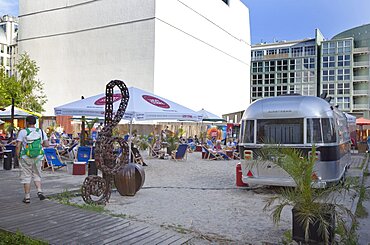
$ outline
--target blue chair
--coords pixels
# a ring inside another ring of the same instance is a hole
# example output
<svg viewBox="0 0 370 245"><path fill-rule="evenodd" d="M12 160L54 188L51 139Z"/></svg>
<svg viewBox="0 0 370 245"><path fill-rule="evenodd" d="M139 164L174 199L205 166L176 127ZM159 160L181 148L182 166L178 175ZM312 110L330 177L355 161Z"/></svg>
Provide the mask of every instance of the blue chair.
<svg viewBox="0 0 370 245"><path fill-rule="evenodd" d="M92 148L87 146L80 146L77 151L77 161L79 162L83 162L88 163L92 156Z"/></svg>
<svg viewBox="0 0 370 245"><path fill-rule="evenodd" d="M177 150L172 151L171 154L172 159L176 160L174 161L181 160L186 160L187 157L186 152L187 154L188 144L180 144L177 149Z"/></svg>
<svg viewBox="0 0 370 245"><path fill-rule="evenodd" d="M45 168L43 169L51 168L54 173L55 168L56 169L59 169L65 166L67 171L67 164L66 164L62 162L58 153L56 149L54 148L44 148L44 155L46 162L48 166Z"/></svg>

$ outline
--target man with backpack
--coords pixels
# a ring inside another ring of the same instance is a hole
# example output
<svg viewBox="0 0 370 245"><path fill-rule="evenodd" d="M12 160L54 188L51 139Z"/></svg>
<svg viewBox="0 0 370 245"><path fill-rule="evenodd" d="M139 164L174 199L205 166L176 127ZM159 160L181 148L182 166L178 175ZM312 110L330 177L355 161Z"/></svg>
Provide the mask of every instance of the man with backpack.
<svg viewBox="0 0 370 245"><path fill-rule="evenodd" d="M44 200L45 198L42 191L41 184L41 167L43 156L43 151L42 147L46 147L50 145L49 144L47 136L45 132L41 129L35 127L36 122L36 118L33 116L28 116L26 119L26 128L21 130L20 131L17 138L16 156L19 157L19 161L21 172L21 182L24 186L25 198L24 196L23 202L27 204L30 203L30 191L31 187L30 183L33 178L34 182L37 189L37 194L40 200Z"/></svg>

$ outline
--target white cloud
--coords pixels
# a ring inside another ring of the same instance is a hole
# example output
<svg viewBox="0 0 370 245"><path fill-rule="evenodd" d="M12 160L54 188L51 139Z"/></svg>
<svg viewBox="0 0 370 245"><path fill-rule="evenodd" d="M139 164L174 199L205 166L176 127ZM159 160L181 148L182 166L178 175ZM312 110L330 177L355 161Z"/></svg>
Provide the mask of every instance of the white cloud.
<svg viewBox="0 0 370 245"><path fill-rule="evenodd" d="M17 16L18 14L18 0L0 0L0 16L7 15Z"/></svg>

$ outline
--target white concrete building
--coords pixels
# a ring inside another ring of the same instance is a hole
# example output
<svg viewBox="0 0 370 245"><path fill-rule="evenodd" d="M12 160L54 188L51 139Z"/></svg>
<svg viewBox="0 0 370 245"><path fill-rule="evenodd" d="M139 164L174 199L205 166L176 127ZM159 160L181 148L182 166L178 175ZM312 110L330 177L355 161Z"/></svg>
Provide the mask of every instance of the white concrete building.
<svg viewBox="0 0 370 245"><path fill-rule="evenodd" d="M17 44L18 22L18 18L6 15L2 16L4 17L0 17L0 66L5 69L5 73L9 76L14 75L15 71L15 64L17 56L18 51Z"/></svg>
<svg viewBox="0 0 370 245"><path fill-rule="evenodd" d="M79 99L83 94L85 97L104 92L106 83L113 79L124 80L128 86L134 86L154 93L196 110L203 108L220 115L225 112L240 110L246 107L250 100L250 33L248 8L239 0L72 0L39 0L35 1L19 0L19 14L21 29L19 35L19 53L28 52L40 68L39 77L45 84L45 91L48 96L45 115L53 115L53 107Z"/></svg>

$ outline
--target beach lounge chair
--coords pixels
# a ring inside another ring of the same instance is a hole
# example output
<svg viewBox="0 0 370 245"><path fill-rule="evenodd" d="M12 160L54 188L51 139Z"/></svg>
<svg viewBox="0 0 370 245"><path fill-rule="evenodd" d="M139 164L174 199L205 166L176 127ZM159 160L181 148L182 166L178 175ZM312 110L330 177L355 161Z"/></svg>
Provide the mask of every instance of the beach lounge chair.
<svg viewBox="0 0 370 245"><path fill-rule="evenodd" d="M207 147L203 146L202 147L205 152L207 156L207 159L210 160L222 160L225 158L216 152L209 150Z"/></svg>
<svg viewBox="0 0 370 245"><path fill-rule="evenodd" d="M50 168L51 168L54 173L55 168L56 169L59 169L65 166L67 171L67 164L61 161L60 157L56 149L54 148L44 148L44 157L47 164L47 167L43 170Z"/></svg>
<svg viewBox="0 0 370 245"><path fill-rule="evenodd" d="M88 162L92 157L92 148L87 146L80 146L77 151L77 155L76 160L78 162L83 162L88 163Z"/></svg>
<svg viewBox="0 0 370 245"><path fill-rule="evenodd" d="M152 158L159 158L161 156L160 151L160 149L152 147L151 145L148 145L149 151L149 157Z"/></svg>
<svg viewBox="0 0 370 245"><path fill-rule="evenodd" d="M187 158L187 154L188 144L180 144L177 149L177 150L172 151L171 154L171 159L174 159L175 161L180 160L186 160Z"/></svg>
<svg viewBox="0 0 370 245"><path fill-rule="evenodd" d="M147 165L144 161L139 151L136 147L132 146L134 145L132 143L131 149L132 161L135 163L139 164L143 166L147 166Z"/></svg>
<svg viewBox="0 0 370 245"><path fill-rule="evenodd" d="M234 159L236 160L240 160L240 153L236 151L234 151L233 154Z"/></svg>

